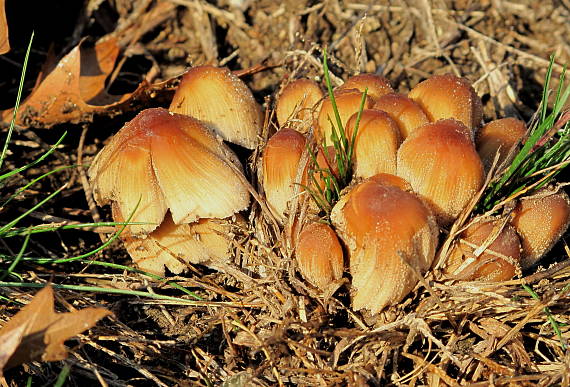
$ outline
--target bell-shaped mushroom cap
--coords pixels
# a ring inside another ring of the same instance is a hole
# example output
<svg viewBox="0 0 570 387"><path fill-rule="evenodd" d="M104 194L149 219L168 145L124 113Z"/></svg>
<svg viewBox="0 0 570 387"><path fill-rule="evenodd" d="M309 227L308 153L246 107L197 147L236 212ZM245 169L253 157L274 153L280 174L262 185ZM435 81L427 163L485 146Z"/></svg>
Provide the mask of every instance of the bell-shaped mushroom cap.
<svg viewBox="0 0 570 387"><path fill-rule="evenodd" d="M210 66L200 66L189 69L184 75L171 103L169 111L190 116L202 121L212 129L225 140L240 145L252 150L258 143L258 137L263 124L263 117L261 108L254 98L252 93L245 83L227 69Z"/></svg>
<svg viewBox="0 0 570 387"><path fill-rule="evenodd" d="M527 130L524 122L514 118L504 118L489 122L478 132L476 144L478 152L487 170L491 167L497 152L500 152L497 166L500 166L507 158L512 148L518 144L525 135Z"/></svg>
<svg viewBox="0 0 570 387"><path fill-rule="evenodd" d="M89 173L97 202L102 205L112 201L116 202L121 212L127 216L134 212L131 221L146 223L130 226L133 234L152 232L160 223L169 208L175 223L192 222L200 218L224 218L249 207L249 192L239 168L236 156L210 133L201 123L193 118L168 112L164 109L146 109L125 125L93 161Z"/></svg>
<svg viewBox="0 0 570 387"><path fill-rule="evenodd" d="M502 220L490 220L471 225L461 234L458 242L451 251L446 272L457 278L465 280L505 281L512 279L518 268L521 255L521 245L515 229L509 225L503 225Z"/></svg>
<svg viewBox="0 0 570 387"><path fill-rule="evenodd" d="M397 174L410 182L413 188L429 205L441 224L448 225L458 216L480 189L484 182L484 172L482 163L472 142L466 134L464 125L454 119L449 119L426 125L417 129L402 143L397 156Z"/></svg>
<svg viewBox="0 0 570 387"><path fill-rule="evenodd" d="M449 74L433 76L432 77L418 84L409 92L408 96L420 105L427 114L429 119L433 122L442 119L453 118L461 122L474 133L481 123L482 117L482 102L471 85L468 80Z"/></svg>
<svg viewBox="0 0 570 387"><path fill-rule="evenodd" d="M339 90L334 93L336 103L343 127L345 129L349 118L360 110L363 93L355 89L347 89L345 90ZM332 132L331 122L333 123L338 135L338 129L339 130L333 108L330 98L326 98L322 103L318 117L318 127L315 133L317 140L322 141L325 139L328 145L332 144L331 136ZM364 109L368 109L372 106L373 102L371 98L367 96L364 105Z"/></svg>
<svg viewBox="0 0 570 387"><path fill-rule="evenodd" d="M316 287L323 289L336 280L341 279L343 272L343 251L337 236L330 226L322 223L310 223L304 227L299 237L296 248L296 257L300 271L304 278Z"/></svg>
<svg viewBox="0 0 570 387"><path fill-rule="evenodd" d="M332 211L331 218L338 233L349 248L350 270L353 280L354 293L353 304L355 309L368 309L374 314L386 306L400 301L411 291L418 281L417 273L423 273L432 265L437 244L438 229L434 219L430 212L414 194L402 190L392 183L390 179L378 178L371 178L353 187L351 191L336 204ZM381 184L383 180L387 180L389 184Z"/></svg>
<svg viewBox="0 0 570 387"><path fill-rule="evenodd" d="M324 96L323 92L317 83L309 79L301 78L289 83L283 90L277 99L276 110L277 119L280 126L284 126L288 120L295 119L305 121L313 117L313 110L315 106Z"/></svg>
<svg viewBox="0 0 570 387"><path fill-rule="evenodd" d="M377 98L373 108L386 112L398 125L402 138L403 139L407 138L410 133L417 128L422 126L430 122L426 114L420 106L411 99L401 94L394 93L390 93Z"/></svg>
<svg viewBox="0 0 570 387"><path fill-rule="evenodd" d="M263 184L268 205L280 216L284 216L287 207L287 203L292 199L295 194L296 188L295 184L301 157L305 149L306 144L306 140L304 136L293 129L283 128L273 135L269 140L264 149L262 158Z"/></svg>
<svg viewBox="0 0 570 387"><path fill-rule="evenodd" d="M518 203L514 211L511 223L515 228L521 239L523 251L522 256L521 265L523 269L530 267L536 263L548 252L564 233L567 229L570 222L570 200L567 194L561 189L560 191L550 194L545 190L540 192L536 195L522 200Z"/></svg>
<svg viewBox="0 0 570 387"><path fill-rule="evenodd" d="M120 236L129 254L138 267L146 271L159 275L164 275L165 267L173 273L178 274L186 270L189 263L208 265L217 262L224 262L228 260L228 254L231 248L231 241L232 224L229 220L215 219L200 219L197 223L176 225L173 221L171 215L167 213L161 225L151 233L141 238L131 234L128 226ZM113 218L118 222L123 222L124 218L114 202L113 207Z"/></svg>
<svg viewBox="0 0 570 387"><path fill-rule="evenodd" d="M362 93L368 88L367 94L374 99L376 99L386 94L395 92L387 79L381 76L374 74L364 73L353 76L347 79L345 83L339 87L339 90L356 89Z"/></svg>
<svg viewBox="0 0 570 387"><path fill-rule="evenodd" d="M354 172L355 176L366 178L373 176L380 173L396 174L396 154L401 142L399 129L396 123L390 117L387 113L373 109L367 109L362 112L354 144ZM347 124L347 136L350 141L352 139L357 119L358 113L355 113L349 120Z"/></svg>

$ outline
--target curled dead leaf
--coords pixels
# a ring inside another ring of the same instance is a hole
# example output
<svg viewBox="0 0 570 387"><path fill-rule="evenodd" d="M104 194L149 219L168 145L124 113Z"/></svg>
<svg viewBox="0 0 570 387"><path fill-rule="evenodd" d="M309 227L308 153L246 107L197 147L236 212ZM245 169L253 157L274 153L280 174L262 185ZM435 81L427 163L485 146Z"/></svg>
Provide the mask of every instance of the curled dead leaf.
<svg viewBox="0 0 570 387"><path fill-rule="evenodd" d="M48 285L37 293L29 304L25 306L0 329L0 376L3 370L34 360L53 361L61 360L67 358L67 350L63 342L92 327L102 318L111 314L108 309L91 307L76 311L65 313L56 313L54 309L54 295L52 287Z"/></svg>
<svg viewBox="0 0 570 387"><path fill-rule="evenodd" d="M141 82L134 92L121 95L112 95L106 92L106 81L115 68L115 63L120 52L120 47L116 39L110 35L97 42L94 46L89 46L84 39L57 63L36 85L28 97L21 103L16 120L16 124L25 127L49 127L61 123L76 123L90 121L94 115L103 114L113 115L131 108L135 100L151 99L160 91L168 88L177 79L172 79L161 83L151 84L146 81ZM5 122L9 122L13 115L13 109L9 109L2 112L1 118Z"/></svg>
<svg viewBox="0 0 570 387"><path fill-rule="evenodd" d="M10 46L8 36L8 28L6 15L5 10L5 0L0 0L0 55L4 54L10 51Z"/></svg>

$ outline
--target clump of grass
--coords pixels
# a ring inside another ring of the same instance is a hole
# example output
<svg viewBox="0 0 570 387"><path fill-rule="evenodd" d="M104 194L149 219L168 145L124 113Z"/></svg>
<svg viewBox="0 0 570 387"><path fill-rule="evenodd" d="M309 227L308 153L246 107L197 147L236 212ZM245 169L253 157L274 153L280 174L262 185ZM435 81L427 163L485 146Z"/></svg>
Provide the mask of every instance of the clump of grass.
<svg viewBox="0 0 570 387"><path fill-rule="evenodd" d="M511 164L491 182L480 200L477 208L478 212L494 211L504 204L524 194L530 194L551 182L570 162L570 111L562 110L570 95L570 85L564 87L565 79L566 65L561 73L559 83L554 95L553 107L549 112L548 105L552 91L550 86L554 61L554 56L551 56L545 80L539 112L520 151L516 154Z"/></svg>
<svg viewBox="0 0 570 387"><path fill-rule="evenodd" d="M339 200L341 191L350 183L353 173L352 162L355 140L357 135L362 113L364 109L367 93L367 88L363 93L353 132L351 138L348 138L347 131L342 122L334 94L328 66L326 47L323 51L323 65L325 82L328 94L334 113L334 121L329 115L328 119L331 125L332 131L330 139L331 143L335 150L334 157L330 154L326 137L323 138L322 143L317 144L316 150L309 148L309 153L311 158L308 172L309 180L309 187L305 187L317 205L328 217L335 203ZM317 162L317 154L319 150L324 153L327 164L326 168L319 168ZM338 171L338 177L333 174L332 169L331 162L336 164ZM319 185L316 176L318 175L324 183L324 189Z"/></svg>

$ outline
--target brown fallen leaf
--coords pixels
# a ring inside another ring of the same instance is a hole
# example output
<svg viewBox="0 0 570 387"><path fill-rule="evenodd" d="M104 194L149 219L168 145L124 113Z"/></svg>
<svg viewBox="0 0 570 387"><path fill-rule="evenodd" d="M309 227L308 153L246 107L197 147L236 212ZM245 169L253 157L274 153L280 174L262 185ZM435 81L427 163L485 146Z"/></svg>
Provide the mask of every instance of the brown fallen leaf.
<svg viewBox="0 0 570 387"><path fill-rule="evenodd" d="M8 28L5 10L5 0L0 0L0 55L4 54L10 51L10 46L8 36Z"/></svg>
<svg viewBox="0 0 570 387"><path fill-rule="evenodd" d="M3 370L34 360L51 361L61 360L67 358L67 348L63 345L65 341L95 325L100 319L111 314L108 309L91 307L76 311L65 313L56 313L54 309L54 296L52 287L48 285L37 293L29 304L25 306L0 329L0 377ZM7 345L5 349L2 343L3 339ZM14 349L14 342L18 343Z"/></svg>
<svg viewBox="0 0 570 387"><path fill-rule="evenodd" d="M61 123L76 123L90 121L95 114L107 113L111 115L131 106L135 99L153 98L157 91L167 89L174 80L151 85L144 80L134 92L121 95L111 95L106 92L105 83L107 79L113 71L120 49L116 39L112 36L107 36L91 47L83 40L55 65L47 75L41 75L42 79L38 82L28 97L21 103L16 120L16 124L25 127L49 127ZM1 118L5 123L10 121L13 115L13 109L9 109L2 112Z"/></svg>

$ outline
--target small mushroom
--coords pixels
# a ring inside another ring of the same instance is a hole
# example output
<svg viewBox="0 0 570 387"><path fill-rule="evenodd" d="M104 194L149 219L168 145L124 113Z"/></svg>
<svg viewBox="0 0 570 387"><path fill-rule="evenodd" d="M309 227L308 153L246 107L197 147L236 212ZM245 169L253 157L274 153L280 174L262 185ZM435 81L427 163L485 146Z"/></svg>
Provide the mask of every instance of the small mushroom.
<svg viewBox="0 0 570 387"><path fill-rule="evenodd" d="M434 122L443 119L453 118L463 123L471 131L472 137L482 121L482 103L469 81L464 78L460 78L450 74L434 76L418 84L409 92L408 96L420 105L427 114L430 121Z"/></svg>
<svg viewBox="0 0 570 387"><path fill-rule="evenodd" d="M478 132L476 144L478 152L487 170L491 167L497 153L500 152L497 166L501 166L507 159L512 148L517 145L526 134L527 130L524 122L514 118L504 118L489 122Z"/></svg>
<svg viewBox="0 0 570 387"><path fill-rule="evenodd" d="M370 178L354 186L332 209L331 219L340 237L348 247L350 272L352 276L353 296L353 305L355 309L368 309L375 314L386 306L401 301L415 286L419 280L418 275L426 272L433 262L438 238L438 230L435 220L426 206L414 194L400 189L398 185L406 185L400 178L389 179L384 176Z"/></svg>
<svg viewBox="0 0 570 387"><path fill-rule="evenodd" d="M285 125L289 120L294 119L303 121L307 121L311 119L313 115L313 110L324 95L319 85L310 79L302 78L289 83L282 91L277 100L276 109L276 114L278 122L281 127ZM297 127L297 124L292 126Z"/></svg>
<svg viewBox="0 0 570 387"><path fill-rule="evenodd" d="M552 193L545 190L541 191L534 196L521 199L515 208L511 223L515 228L521 239L523 251L522 255L521 264L523 269L529 268L540 260L554 245L566 231L570 222L570 200L567 194L561 189Z"/></svg>
<svg viewBox="0 0 570 387"><path fill-rule="evenodd" d="M386 94L394 92L387 78L374 74L364 73L349 77L344 84L339 87L339 90L355 89L359 90L361 94L368 88L367 94L374 100Z"/></svg>
<svg viewBox="0 0 570 387"><path fill-rule="evenodd" d="M245 83L226 68L221 68L210 66L200 66L192 68L185 73L171 103L169 111L187 115L201 120L225 140L242 146L249 149L255 148L258 143L258 136L261 131L263 121L263 117L261 108L254 98L252 93Z"/></svg>
<svg viewBox="0 0 570 387"><path fill-rule="evenodd" d="M399 129L394 120L392 120L388 114L382 111L373 109L367 109L362 112L354 144L354 172L355 176L366 178L381 173L396 174L396 154L401 142ZM352 140L358 114L356 112L349 120L347 124L347 135L349 140Z"/></svg>
<svg viewBox="0 0 570 387"><path fill-rule="evenodd" d="M328 285L342 277L344 266L342 248L335 232L327 224L321 223L310 223L304 227L299 236L296 248L295 256L298 263L300 272L306 280L315 286L321 289L325 289Z"/></svg>
<svg viewBox="0 0 570 387"><path fill-rule="evenodd" d="M484 183L484 171L482 163L475 149L474 145L466 133L464 124L453 119L448 119L425 125L415 130L402 144L398 151L397 160L397 174L410 182L414 190L427 202L442 225L449 225L456 218L472 199Z"/></svg>
<svg viewBox="0 0 570 387"><path fill-rule="evenodd" d="M389 93L377 98L373 108L386 112L398 125L402 138L403 139L407 138L410 133L417 128L422 126L430 122L424 110L415 102L411 99L403 95L395 93Z"/></svg>
<svg viewBox="0 0 570 387"><path fill-rule="evenodd" d="M521 245L515 229L500 219L495 219L473 224L460 234L460 239L451 251L446 272L457 278L465 280L505 281L513 278L519 266L521 254Z"/></svg>

